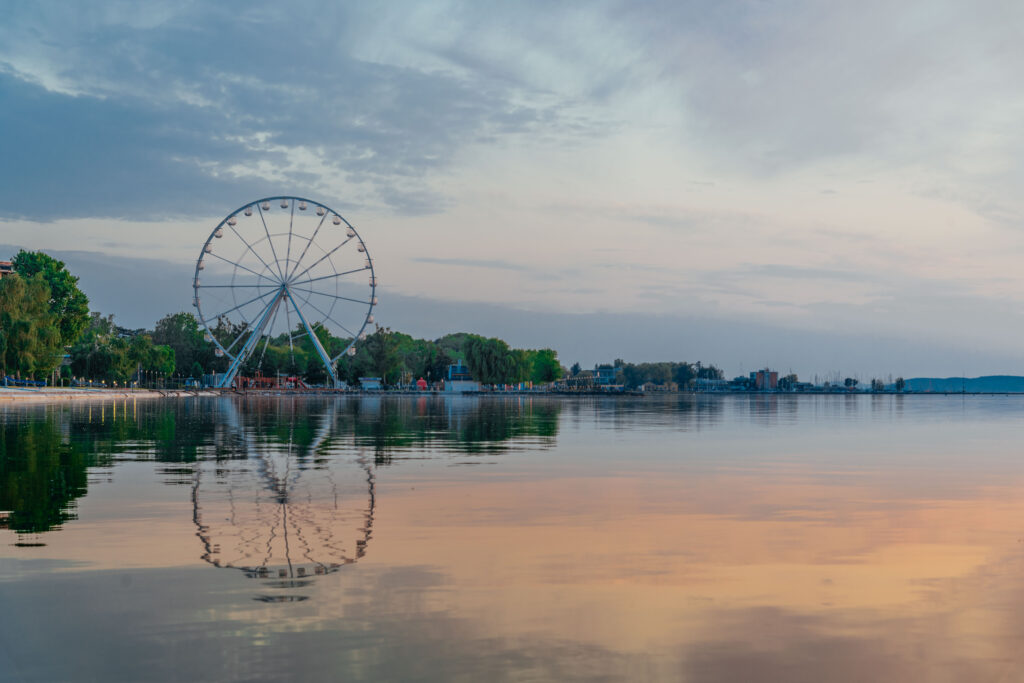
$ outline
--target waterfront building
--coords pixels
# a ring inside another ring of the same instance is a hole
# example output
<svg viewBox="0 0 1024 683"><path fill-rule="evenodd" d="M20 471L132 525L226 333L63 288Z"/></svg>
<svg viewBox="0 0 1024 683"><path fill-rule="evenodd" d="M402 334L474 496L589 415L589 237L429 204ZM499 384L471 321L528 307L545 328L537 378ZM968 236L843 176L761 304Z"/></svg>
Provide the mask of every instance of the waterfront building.
<svg viewBox="0 0 1024 683"><path fill-rule="evenodd" d="M695 389L700 392L726 391L732 388L732 384L729 380L719 379L697 378L694 382Z"/></svg>
<svg viewBox="0 0 1024 683"><path fill-rule="evenodd" d="M614 384L617 370L613 365L607 364L595 365L593 376L593 384L598 387L605 386L609 386Z"/></svg>
<svg viewBox="0 0 1024 683"><path fill-rule="evenodd" d="M8 275L14 274L14 270L12 262L8 261L0 261L0 279Z"/></svg>
<svg viewBox="0 0 1024 683"><path fill-rule="evenodd" d="M756 390L778 390L778 372L765 368L765 369L750 373L750 377Z"/></svg>
<svg viewBox="0 0 1024 683"><path fill-rule="evenodd" d="M446 392L460 393L480 391L480 384L473 379L468 370L461 360L458 360L449 366L447 378L445 382L444 388Z"/></svg>
<svg viewBox="0 0 1024 683"><path fill-rule="evenodd" d="M750 373L750 377L738 376L729 382L728 381L727 389L731 391L747 391L753 389L756 373Z"/></svg>

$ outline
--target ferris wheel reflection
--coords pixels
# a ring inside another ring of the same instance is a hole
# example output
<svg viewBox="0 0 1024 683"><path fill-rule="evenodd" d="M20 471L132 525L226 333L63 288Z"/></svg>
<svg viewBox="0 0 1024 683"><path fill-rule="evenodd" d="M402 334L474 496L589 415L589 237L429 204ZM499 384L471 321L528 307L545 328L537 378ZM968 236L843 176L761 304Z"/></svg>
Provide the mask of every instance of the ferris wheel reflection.
<svg viewBox="0 0 1024 683"><path fill-rule="evenodd" d="M203 550L200 558L215 567L234 569L268 587L290 588L304 586L316 577L333 573L365 556L371 538L376 501L373 459L358 451L348 456L330 448L336 421L336 405L328 404L319 418L319 425L311 432L311 417L294 409L273 411L269 418L273 426L246 424L246 418L264 423L269 416L259 411L242 412L234 402L225 402L225 438L234 442L236 457L196 463L192 484L193 522ZM298 596L258 596L266 602L282 602L306 599Z"/></svg>

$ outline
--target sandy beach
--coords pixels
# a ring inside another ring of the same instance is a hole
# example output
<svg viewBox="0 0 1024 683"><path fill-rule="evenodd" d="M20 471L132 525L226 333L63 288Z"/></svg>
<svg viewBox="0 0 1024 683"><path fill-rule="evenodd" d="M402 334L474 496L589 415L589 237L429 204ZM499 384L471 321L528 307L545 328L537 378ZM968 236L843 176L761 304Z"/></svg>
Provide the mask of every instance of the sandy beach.
<svg viewBox="0 0 1024 683"><path fill-rule="evenodd" d="M48 403L77 400L107 400L140 399L197 396L201 393L194 390L161 390L139 389L135 390L125 389L67 388L54 387L36 388L14 387L0 387L0 404L9 402L26 403Z"/></svg>

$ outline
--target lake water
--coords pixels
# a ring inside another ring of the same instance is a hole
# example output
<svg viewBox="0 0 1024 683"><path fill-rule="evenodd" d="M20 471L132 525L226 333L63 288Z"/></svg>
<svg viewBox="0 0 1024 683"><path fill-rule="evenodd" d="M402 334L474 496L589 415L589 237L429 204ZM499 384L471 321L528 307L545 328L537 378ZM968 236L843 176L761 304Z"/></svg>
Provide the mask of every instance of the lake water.
<svg viewBox="0 0 1024 683"><path fill-rule="evenodd" d="M788 681L1005 681L1024 676L1024 396L679 396L656 398L207 398L3 407L0 417L0 681L276 680L461 681L549 680Z"/></svg>

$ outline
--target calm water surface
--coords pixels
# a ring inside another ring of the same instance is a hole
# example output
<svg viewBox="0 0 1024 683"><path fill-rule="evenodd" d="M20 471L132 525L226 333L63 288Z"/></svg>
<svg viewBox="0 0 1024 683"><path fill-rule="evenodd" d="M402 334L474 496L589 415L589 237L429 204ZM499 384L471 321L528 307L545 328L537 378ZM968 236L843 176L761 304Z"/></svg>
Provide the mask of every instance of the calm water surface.
<svg viewBox="0 0 1024 683"><path fill-rule="evenodd" d="M0 680L353 680L990 681L1024 680L1024 397L907 396L675 397L633 399L427 398L301 399L191 399L0 408Z"/></svg>

